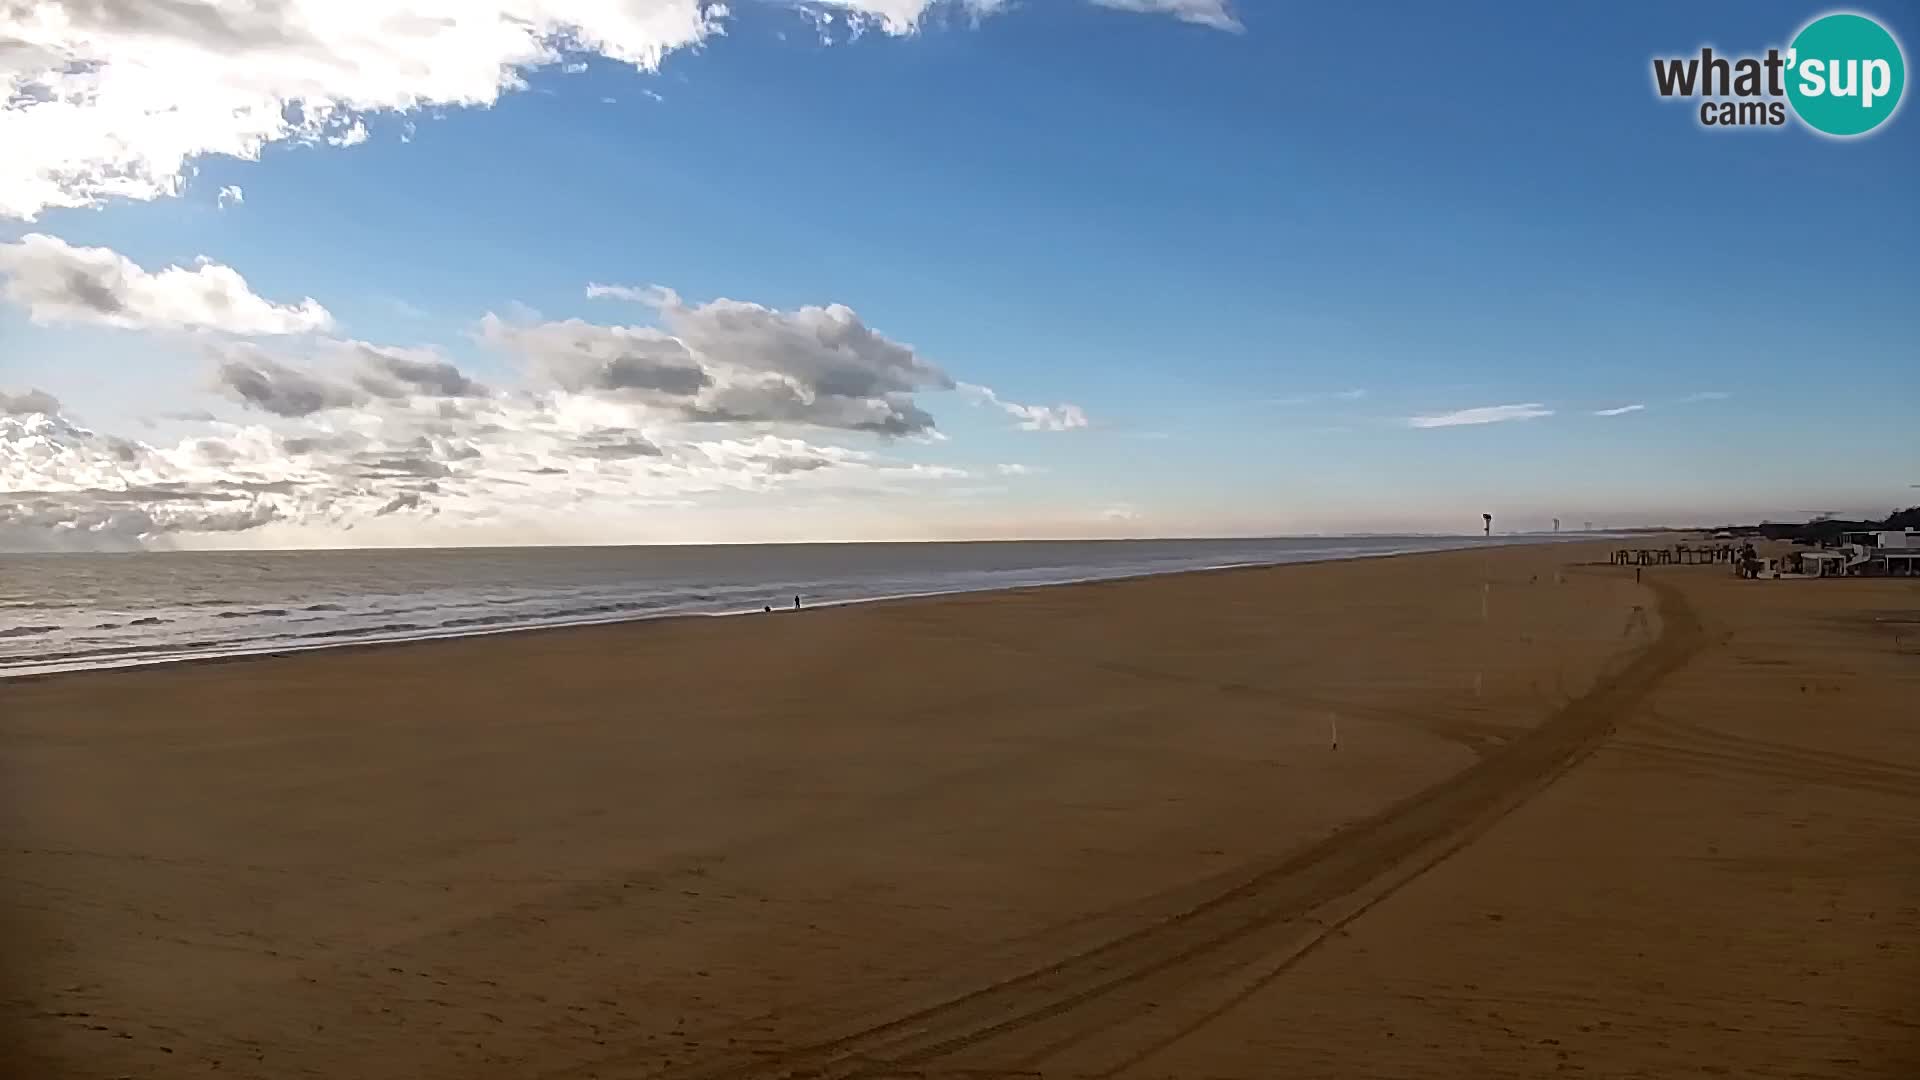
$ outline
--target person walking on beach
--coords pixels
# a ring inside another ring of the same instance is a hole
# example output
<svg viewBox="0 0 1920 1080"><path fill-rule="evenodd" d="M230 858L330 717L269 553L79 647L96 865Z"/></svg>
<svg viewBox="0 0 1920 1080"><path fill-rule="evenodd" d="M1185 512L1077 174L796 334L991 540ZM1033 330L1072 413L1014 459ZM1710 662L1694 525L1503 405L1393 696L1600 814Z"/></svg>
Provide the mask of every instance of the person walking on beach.
<svg viewBox="0 0 1920 1080"><path fill-rule="evenodd" d="M796 594L793 601L793 608L797 611L801 609L801 597Z"/></svg>

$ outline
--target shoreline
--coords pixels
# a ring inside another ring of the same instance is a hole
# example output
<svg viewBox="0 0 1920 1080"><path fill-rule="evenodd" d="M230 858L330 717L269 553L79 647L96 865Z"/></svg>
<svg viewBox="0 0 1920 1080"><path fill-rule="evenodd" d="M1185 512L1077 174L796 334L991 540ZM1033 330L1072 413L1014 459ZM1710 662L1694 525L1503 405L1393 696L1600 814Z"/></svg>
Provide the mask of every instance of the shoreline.
<svg viewBox="0 0 1920 1080"><path fill-rule="evenodd" d="M372 633L363 638L272 646L250 647L242 643L233 648L95 662L54 660L43 664L23 663L0 667L0 686L16 681L138 670L152 667L228 663L326 651L372 649L487 637L692 619L710 619L765 615L795 614L792 608L775 607L771 612L752 609L729 611L671 611L497 626L425 630L389 636ZM802 610L819 610L852 606L1001 593L1202 574L1273 569L1289 566L1325 565L1364 559L1400 558L1496 548L1508 549L1598 541L1604 539L1580 534L1563 540L1534 536L1450 547L1397 549L1268 562L1257 562L1068 578L1038 582L844 598L805 604ZM1473 539L1462 537L1432 537L1436 539Z"/></svg>

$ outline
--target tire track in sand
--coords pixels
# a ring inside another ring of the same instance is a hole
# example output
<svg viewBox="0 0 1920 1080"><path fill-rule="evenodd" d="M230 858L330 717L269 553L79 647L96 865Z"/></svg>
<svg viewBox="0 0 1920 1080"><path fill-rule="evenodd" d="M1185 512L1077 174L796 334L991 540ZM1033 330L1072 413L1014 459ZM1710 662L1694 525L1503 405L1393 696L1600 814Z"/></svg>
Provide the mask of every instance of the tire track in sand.
<svg viewBox="0 0 1920 1080"><path fill-rule="evenodd" d="M1609 746L1609 750L1693 773L1736 773L1794 785L1816 784L1901 798L1920 798L1920 770L1882 759L1874 759L1764 739L1753 735L1728 731L1656 710L1649 710Z"/></svg>
<svg viewBox="0 0 1920 1080"><path fill-rule="evenodd" d="M854 1080L922 1076L934 1070L1029 1071L1099 1035L1098 1068L1073 1070L1105 1076L1137 1064L1201 1028L1269 982L1349 921L1461 847L1551 783L1595 748L1621 717L1702 647L1706 638L1685 598L1669 584L1650 582L1661 606L1660 636L1629 662L1540 724L1457 775L1289 856L1252 865L1238 884L1117 938L903 1015L852 1018L816 1023L812 1040L771 1049L729 1052L656 1072L635 1054L570 1069L573 1076L641 1075L663 1080Z"/></svg>

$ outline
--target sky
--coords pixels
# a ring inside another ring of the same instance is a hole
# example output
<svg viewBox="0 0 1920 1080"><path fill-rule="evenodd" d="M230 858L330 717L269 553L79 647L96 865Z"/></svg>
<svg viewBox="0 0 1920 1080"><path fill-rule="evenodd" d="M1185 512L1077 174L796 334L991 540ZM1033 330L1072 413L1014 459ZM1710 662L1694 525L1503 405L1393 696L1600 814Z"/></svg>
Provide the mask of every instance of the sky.
<svg viewBox="0 0 1920 1080"><path fill-rule="evenodd" d="M1909 106L1866 137L1834 140L1801 126L1716 131L1652 88L1652 57L1782 48L1824 6L1766 3L1373 6L1242 0L486 0L0 0L0 549L799 541L1477 531L1484 511L1501 531L1873 515L1920 501L1919 126ZM1892 4L1861 10L1913 50L1920 13Z"/></svg>

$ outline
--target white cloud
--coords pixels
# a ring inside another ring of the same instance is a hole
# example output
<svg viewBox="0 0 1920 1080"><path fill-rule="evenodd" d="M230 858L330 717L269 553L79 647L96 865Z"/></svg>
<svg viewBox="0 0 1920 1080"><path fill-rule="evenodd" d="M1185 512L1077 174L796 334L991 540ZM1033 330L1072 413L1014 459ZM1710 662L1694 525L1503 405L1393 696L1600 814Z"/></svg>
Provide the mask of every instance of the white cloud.
<svg viewBox="0 0 1920 1080"><path fill-rule="evenodd" d="M367 138L364 114L448 106L487 106L522 84L525 71L561 61L564 50L594 53L645 71L656 70L663 56L719 33L726 5L700 0L402 0L375 6L332 0L284 0L269 4L235 4L201 0L40 0L0 5L0 147L0 217L32 218L45 208L89 205L110 197L146 199L179 194L194 158L215 153L253 160L267 144L289 140L350 146Z"/></svg>
<svg viewBox="0 0 1920 1080"><path fill-rule="evenodd" d="M229 441L192 439L164 452L135 441L90 431L56 415L0 416L0 486L11 493L0 509L0 547L34 549L125 547L183 532L214 533L247 530L277 519L279 507L261 499L264 491L292 492L292 482L262 480L252 474L253 454L261 440L245 434Z"/></svg>
<svg viewBox="0 0 1920 1080"><path fill-rule="evenodd" d="M939 437L916 395L957 386L940 366L871 328L844 304L780 310L742 301L689 302L667 289L599 286L595 294L647 303L661 326L620 326L488 316L478 328L480 341L527 358L530 380L519 386L484 386L435 346L402 347L309 334L264 341L205 335L198 344L212 364L208 389L240 405L255 420L229 423L204 410L168 409L166 433L190 432L173 443L149 443L83 429L64 416L54 395L35 389L0 394L0 549L193 545L297 546L368 542L582 540L650 536L652 507L745 515L769 491L818 505L935 490L983 492L979 478L1025 476L1036 470L1015 464L969 467L889 457L885 439L861 448L827 441L861 435ZM983 398L1039 427L1085 424L1079 409L1001 403L982 387ZM171 329L181 320L149 318L139 324ZM92 309L121 310L95 297Z"/></svg>
<svg viewBox="0 0 1920 1080"><path fill-rule="evenodd" d="M1409 427L1423 429L1487 424L1552 416L1554 411L1539 403L1518 404L1476 407L1445 413L1409 417L1406 422Z"/></svg>
<svg viewBox="0 0 1920 1080"><path fill-rule="evenodd" d="M354 119L343 129L327 135L324 139L329 145L340 148L348 148L367 142L371 134L360 119Z"/></svg>
<svg viewBox="0 0 1920 1080"><path fill-rule="evenodd" d="M490 107L505 93L524 89L529 72L552 65L577 73L595 56L654 73L665 56L723 34L732 12L721 0L395 0L379 4L349 0L0 0L0 199L0 217L32 220L45 209L93 205L112 198L147 200L180 194L199 157L218 154L255 161L267 145L290 142L350 147L370 139L369 116L452 107ZM1010 0L786 0L824 20L836 14L856 37L869 26L895 36L913 34L938 13L951 11L975 21L1011 8ZM1242 29L1226 0L1092 0L1103 7L1153 14L1236 32ZM403 121L400 139L411 140L411 121Z"/></svg>
<svg viewBox="0 0 1920 1080"><path fill-rule="evenodd" d="M669 294L657 286L641 287L591 283L586 287L585 294L589 299L613 299L653 305L665 300Z"/></svg>
<svg viewBox="0 0 1920 1080"><path fill-rule="evenodd" d="M970 478L969 471L951 466L893 461L874 452L768 433L711 437L713 426L664 424L641 408L587 394L499 395L482 399L362 398L347 406L307 408L343 386L254 355L274 384L253 395L278 415L271 426L210 424L211 431L162 446L96 433L40 411L0 417L0 489L10 493L0 510L0 549L151 546L197 535L196 545L228 546L236 533L261 531L301 543L337 543L388 518L381 535L399 539L421 535L406 523L433 519L436 529L484 528L575 540L606 539L601 527L652 506L685 506L776 492L901 493Z"/></svg>
<svg viewBox="0 0 1920 1080"><path fill-rule="evenodd" d="M1610 417L1623 415L1645 410L1647 405L1636 403L1608 409L1595 410L1592 415L1603 417Z"/></svg>
<svg viewBox="0 0 1920 1080"><path fill-rule="evenodd" d="M978 384L960 383L956 387L973 400L996 407L1019 421L1018 426L1024 430L1057 432L1087 428L1091 423L1082 407L1068 403L1051 406L1023 404L1002 399L992 388Z"/></svg>
<svg viewBox="0 0 1920 1080"><path fill-rule="evenodd" d="M227 207L244 203L244 191L239 185L228 185L220 188L217 194L216 205L223 209Z"/></svg>
<svg viewBox="0 0 1920 1080"><path fill-rule="evenodd" d="M1341 401L1356 401L1364 399L1368 396L1368 390L1356 388L1347 390L1310 392L1269 399L1269 404L1285 406L1294 406Z"/></svg>
<svg viewBox="0 0 1920 1080"><path fill-rule="evenodd" d="M71 246L57 237L30 233L16 243L0 244L0 271L6 299L26 309L34 323L77 322L101 324L125 329L210 330L242 335L293 334L326 329L333 323L330 313L311 297L294 304L277 304L257 296L237 271L202 258L191 269L172 265L153 274L109 248Z"/></svg>
<svg viewBox="0 0 1920 1080"><path fill-rule="evenodd" d="M812 0L801 4L803 8L822 13L836 11L843 13L850 23L856 36L868 24L876 25L888 34L903 35L915 33L934 12L947 9L957 10L975 20L1003 11L1008 6L1009 0ZM824 24L821 28L824 37Z"/></svg>
<svg viewBox="0 0 1920 1080"><path fill-rule="evenodd" d="M1025 430L1048 431L1064 431L1086 428L1090 422L1080 406L1065 403L1055 406L1025 405L1002 401L1001 407L1020 420L1019 427Z"/></svg>
<svg viewBox="0 0 1920 1080"><path fill-rule="evenodd" d="M1233 13L1228 0L1091 0L1098 6L1135 13L1169 15L1183 21L1235 33L1244 32L1244 27Z"/></svg>

